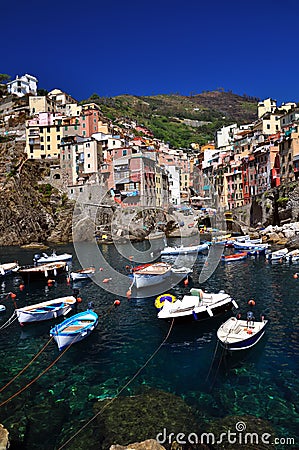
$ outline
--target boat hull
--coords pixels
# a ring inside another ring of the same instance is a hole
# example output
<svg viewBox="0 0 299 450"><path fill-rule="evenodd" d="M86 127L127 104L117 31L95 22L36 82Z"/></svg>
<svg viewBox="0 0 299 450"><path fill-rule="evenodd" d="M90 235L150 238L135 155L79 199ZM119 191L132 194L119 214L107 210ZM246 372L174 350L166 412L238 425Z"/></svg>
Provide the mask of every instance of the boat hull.
<svg viewBox="0 0 299 450"><path fill-rule="evenodd" d="M62 262L67 262L72 260L72 255L70 254L65 253L65 254L58 255L54 254L47 256L43 256L39 258L34 258L34 260L36 263L37 264L44 264L58 262L64 261Z"/></svg>
<svg viewBox="0 0 299 450"><path fill-rule="evenodd" d="M54 339L58 346L59 350L62 350L67 347L71 345L79 342L89 336L98 324L98 318L97 314L90 310L80 313L76 314L50 330L50 334ZM84 326L84 321L91 322Z"/></svg>
<svg viewBox="0 0 299 450"><path fill-rule="evenodd" d="M141 274L143 275L137 274L133 274L134 279L134 283L137 289L142 288L144 288L160 284L164 282L172 273L172 271L170 270L164 274L158 275L147 275Z"/></svg>
<svg viewBox="0 0 299 450"><path fill-rule="evenodd" d="M24 324L32 322L38 322L47 320L51 320L69 313L76 303L76 297L65 297L63 298L55 299L51 301L45 302L38 304L16 309L16 312L19 323L23 325Z"/></svg>
<svg viewBox="0 0 299 450"><path fill-rule="evenodd" d="M95 269L94 271L90 271L86 272L82 271L75 272L71 272L70 276L73 281L77 281L90 279L95 276Z"/></svg>
<svg viewBox="0 0 299 450"><path fill-rule="evenodd" d="M201 245L186 247L167 247L163 250L161 252L161 256L184 255L189 254L199 253L203 251L208 250L209 246L208 244L201 244Z"/></svg>
<svg viewBox="0 0 299 450"><path fill-rule="evenodd" d="M0 264L0 277L3 276L7 276L15 272L19 269L19 267L17 263L6 263L4 264Z"/></svg>
<svg viewBox="0 0 299 450"><path fill-rule="evenodd" d="M197 321L205 320L216 317L229 311L234 307L238 307L238 305L233 301L231 297L225 294L213 294L215 300L210 302L203 298L202 301L198 300L194 296L194 304L186 307L182 304L180 307L176 308L176 301L172 304L167 304L165 301L165 305L158 314L158 319L175 319L176 321L181 320L199 320ZM198 306L195 304L198 303Z"/></svg>
<svg viewBox="0 0 299 450"><path fill-rule="evenodd" d="M255 322L255 326L259 326L259 329L254 333L254 326L248 328L243 326L247 325L245 321L241 321L235 320L235 324L233 328L226 333L224 330L225 325L232 323L232 318L225 323L221 325L217 332L217 336L219 340L221 345L226 349L231 351L235 351L246 350L254 346L263 336L269 321L266 320L262 322ZM242 334L238 337L238 333L234 333L234 331L238 326L244 329Z"/></svg>

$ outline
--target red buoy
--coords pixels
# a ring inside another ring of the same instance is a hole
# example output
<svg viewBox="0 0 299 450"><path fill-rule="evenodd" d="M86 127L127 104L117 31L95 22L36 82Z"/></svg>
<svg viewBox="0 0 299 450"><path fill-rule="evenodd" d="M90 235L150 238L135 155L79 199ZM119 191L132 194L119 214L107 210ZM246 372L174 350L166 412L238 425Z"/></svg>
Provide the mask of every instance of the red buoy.
<svg viewBox="0 0 299 450"><path fill-rule="evenodd" d="M119 301L121 300L117 299L114 301L114 305L117 306L119 306L121 302Z"/></svg>
<svg viewBox="0 0 299 450"><path fill-rule="evenodd" d="M187 277L184 281L184 285L187 286L189 283L189 281Z"/></svg>
<svg viewBox="0 0 299 450"><path fill-rule="evenodd" d="M82 298L81 297L77 297L76 301L77 299L77 303L82 303Z"/></svg>
<svg viewBox="0 0 299 450"><path fill-rule="evenodd" d="M20 291L23 291L25 287L24 284L20 284L19 287Z"/></svg>
<svg viewBox="0 0 299 450"><path fill-rule="evenodd" d="M12 292L10 294L11 299L15 299L16 298L16 294Z"/></svg>
<svg viewBox="0 0 299 450"><path fill-rule="evenodd" d="M298 273L296 273L293 275L294 279L297 279L298 277Z"/></svg>
<svg viewBox="0 0 299 450"><path fill-rule="evenodd" d="M251 298L248 302L249 305L251 306L255 306L255 301L252 299Z"/></svg>

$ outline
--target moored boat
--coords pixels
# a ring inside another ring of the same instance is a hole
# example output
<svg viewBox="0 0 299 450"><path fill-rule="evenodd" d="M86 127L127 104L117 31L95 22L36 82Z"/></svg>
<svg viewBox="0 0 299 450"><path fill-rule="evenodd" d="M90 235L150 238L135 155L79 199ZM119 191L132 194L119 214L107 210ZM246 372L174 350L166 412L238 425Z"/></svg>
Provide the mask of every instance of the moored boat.
<svg viewBox="0 0 299 450"><path fill-rule="evenodd" d="M53 336L58 346L59 350L61 350L70 345L78 342L89 336L98 324L98 315L94 311L90 310L86 310L86 311L76 314L57 325L50 330L50 335Z"/></svg>
<svg viewBox="0 0 299 450"><path fill-rule="evenodd" d="M36 254L33 259L36 264L41 264L54 262L71 261L72 259L72 255L67 253L60 254L60 255L53 251L51 255L45 254L47 253L42 253L42 255Z"/></svg>
<svg viewBox="0 0 299 450"><path fill-rule="evenodd" d="M161 283L172 274L172 266L169 264L159 262L161 263L146 264L143 266L139 266L133 269L132 268L133 284L138 288L142 288L159 284Z"/></svg>
<svg viewBox="0 0 299 450"><path fill-rule="evenodd" d="M217 332L217 336L222 346L227 349L234 351L248 349L257 343L261 339L265 332L268 321L263 318L261 321L254 321L252 315L247 315L247 320L243 320L232 317L225 322L220 327Z"/></svg>
<svg viewBox="0 0 299 450"><path fill-rule="evenodd" d="M19 268L19 266L17 262L12 262L14 263L8 263L0 264L0 276L4 276L9 275L14 272L16 272Z"/></svg>
<svg viewBox="0 0 299 450"><path fill-rule="evenodd" d="M288 252L285 256L285 260L290 263L299 261L299 249L295 249L295 250Z"/></svg>
<svg viewBox="0 0 299 450"><path fill-rule="evenodd" d="M269 245L268 243L263 243L265 244L259 243L261 244L251 243L250 241L247 241L243 242L234 242L233 246L234 246L235 249L240 250L251 250L258 246L261 249L267 249Z"/></svg>
<svg viewBox="0 0 299 450"><path fill-rule="evenodd" d="M26 306L21 308L17 308L16 311L17 317L20 324L25 324L25 323L49 320L69 313L75 305L77 301L75 297L70 296L68 297L64 297L51 300L32 305Z"/></svg>
<svg viewBox="0 0 299 450"><path fill-rule="evenodd" d="M66 271L67 267L67 262L59 262L57 263L53 263L45 264L38 266L24 266L19 269L18 272L22 277L24 282L27 283L31 281L41 280L45 280L49 277L55 277L61 274Z"/></svg>
<svg viewBox="0 0 299 450"><path fill-rule="evenodd" d="M238 308L237 304L229 295L222 291L218 293L209 293L205 292L200 289L193 289L190 290L191 295L184 295L182 300L173 300L173 296L169 294L164 294L164 301L158 315L158 319L187 318L198 320L208 319L230 310L234 307ZM158 306L159 302L155 304Z"/></svg>
<svg viewBox="0 0 299 450"><path fill-rule="evenodd" d="M231 262L243 260L247 258L248 256L247 252L239 252L241 253L237 253L229 255L222 255L221 260L224 262Z"/></svg>
<svg viewBox="0 0 299 450"><path fill-rule="evenodd" d="M286 248L284 248L273 252L271 252L266 255L266 259L270 260L271 261L282 261L284 257L285 258L288 253L288 249Z"/></svg>
<svg viewBox="0 0 299 450"><path fill-rule="evenodd" d="M208 249L210 244L206 243L202 243L202 244L190 246L185 246L165 247L161 252L161 256L178 255L183 255L202 252Z"/></svg>
<svg viewBox="0 0 299 450"><path fill-rule="evenodd" d="M96 270L94 267L91 267L87 268L73 272L70 273L70 276L73 281L78 281L82 280L91 279L95 274Z"/></svg>

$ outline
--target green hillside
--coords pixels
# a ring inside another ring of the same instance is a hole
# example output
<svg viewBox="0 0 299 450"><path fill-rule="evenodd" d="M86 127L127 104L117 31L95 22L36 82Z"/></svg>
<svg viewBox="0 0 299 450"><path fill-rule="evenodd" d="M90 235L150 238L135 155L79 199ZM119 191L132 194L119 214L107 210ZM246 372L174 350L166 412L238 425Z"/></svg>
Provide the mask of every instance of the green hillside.
<svg viewBox="0 0 299 450"><path fill-rule="evenodd" d="M144 96L123 95L115 97L99 97L96 93L81 103L92 101L100 105L104 115L114 121L121 118L135 119L139 124L148 127L156 137L170 143L172 147L190 148L190 143L197 143L202 144L214 138L215 131L224 125L235 123L241 124L253 122L257 117L257 103L259 99L246 96L240 96L231 92L225 92L221 90L206 92L185 96L179 94Z"/></svg>

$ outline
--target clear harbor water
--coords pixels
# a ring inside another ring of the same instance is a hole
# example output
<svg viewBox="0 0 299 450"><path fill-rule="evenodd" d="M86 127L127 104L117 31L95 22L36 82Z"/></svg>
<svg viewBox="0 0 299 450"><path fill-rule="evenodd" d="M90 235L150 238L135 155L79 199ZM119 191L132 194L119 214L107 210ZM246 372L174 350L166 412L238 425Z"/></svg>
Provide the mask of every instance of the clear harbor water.
<svg viewBox="0 0 299 450"><path fill-rule="evenodd" d="M239 311L245 317L249 299L255 299L254 313L257 319L263 313L270 323L263 339L251 350L232 355L224 353L217 344L216 330L228 315L202 322L174 323L167 341L121 395L132 396L153 391L154 397L161 393L174 394L178 399L176 417L185 414L186 404L200 425L201 432L207 431L210 426L229 416L260 418L268 424L278 438L294 438L298 446L298 349L298 318L299 280L292 276L299 271L299 265L269 264L262 257L226 264L220 262L214 274L200 287L211 292L223 290L231 295L239 305ZM158 320L153 297L128 299L109 292L91 281L78 286L82 300L78 310L84 310L91 300L100 316L99 325L89 338L73 346L41 377L28 388L0 408L0 422L11 432L12 448L56 450L94 415L94 404L100 400L114 398L158 348L170 329L170 323ZM22 327L16 321L0 332L0 389L25 367L49 339L49 331L55 322L34 324ZM6 305L6 312L0 315L0 328L14 312L14 301L5 294L12 292L17 293L16 303L19 307L71 294L73 287L63 275L51 287L44 281L32 283L20 292L20 279L15 275L1 279L2 298L0 303ZM57 346L52 341L40 356L13 383L0 393L0 402L5 401L44 371L60 355ZM1 263L17 260L22 264L31 264L35 251L13 248L1 248ZM205 261L205 256L198 256L193 268L192 279L187 287L182 281L169 292L179 297L188 293L191 286L199 287L198 277ZM108 264L125 275L128 262L112 245L100 247ZM81 449L77 439L88 442L84 448L93 448L90 440L95 421L65 448ZM122 427L133 428L138 418L125 413L125 409L117 415ZM58 253L68 252L74 255L72 269L81 269L72 245L56 248ZM154 431L150 427L147 438L155 438L157 432L164 431L163 415ZM120 306L107 312L117 297L121 300ZM165 418L172 407L165 400ZM126 444L119 433L119 441L110 443ZM105 267L98 276L106 279ZM147 244L141 243L136 246L142 251ZM89 244L84 244L87 256L90 250ZM109 435L108 419L104 434ZM116 284L118 279L107 282L107 289L110 282ZM100 267L97 260L92 260L96 267ZM297 448L294 443L286 448ZM140 438L136 427L136 440Z"/></svg>

